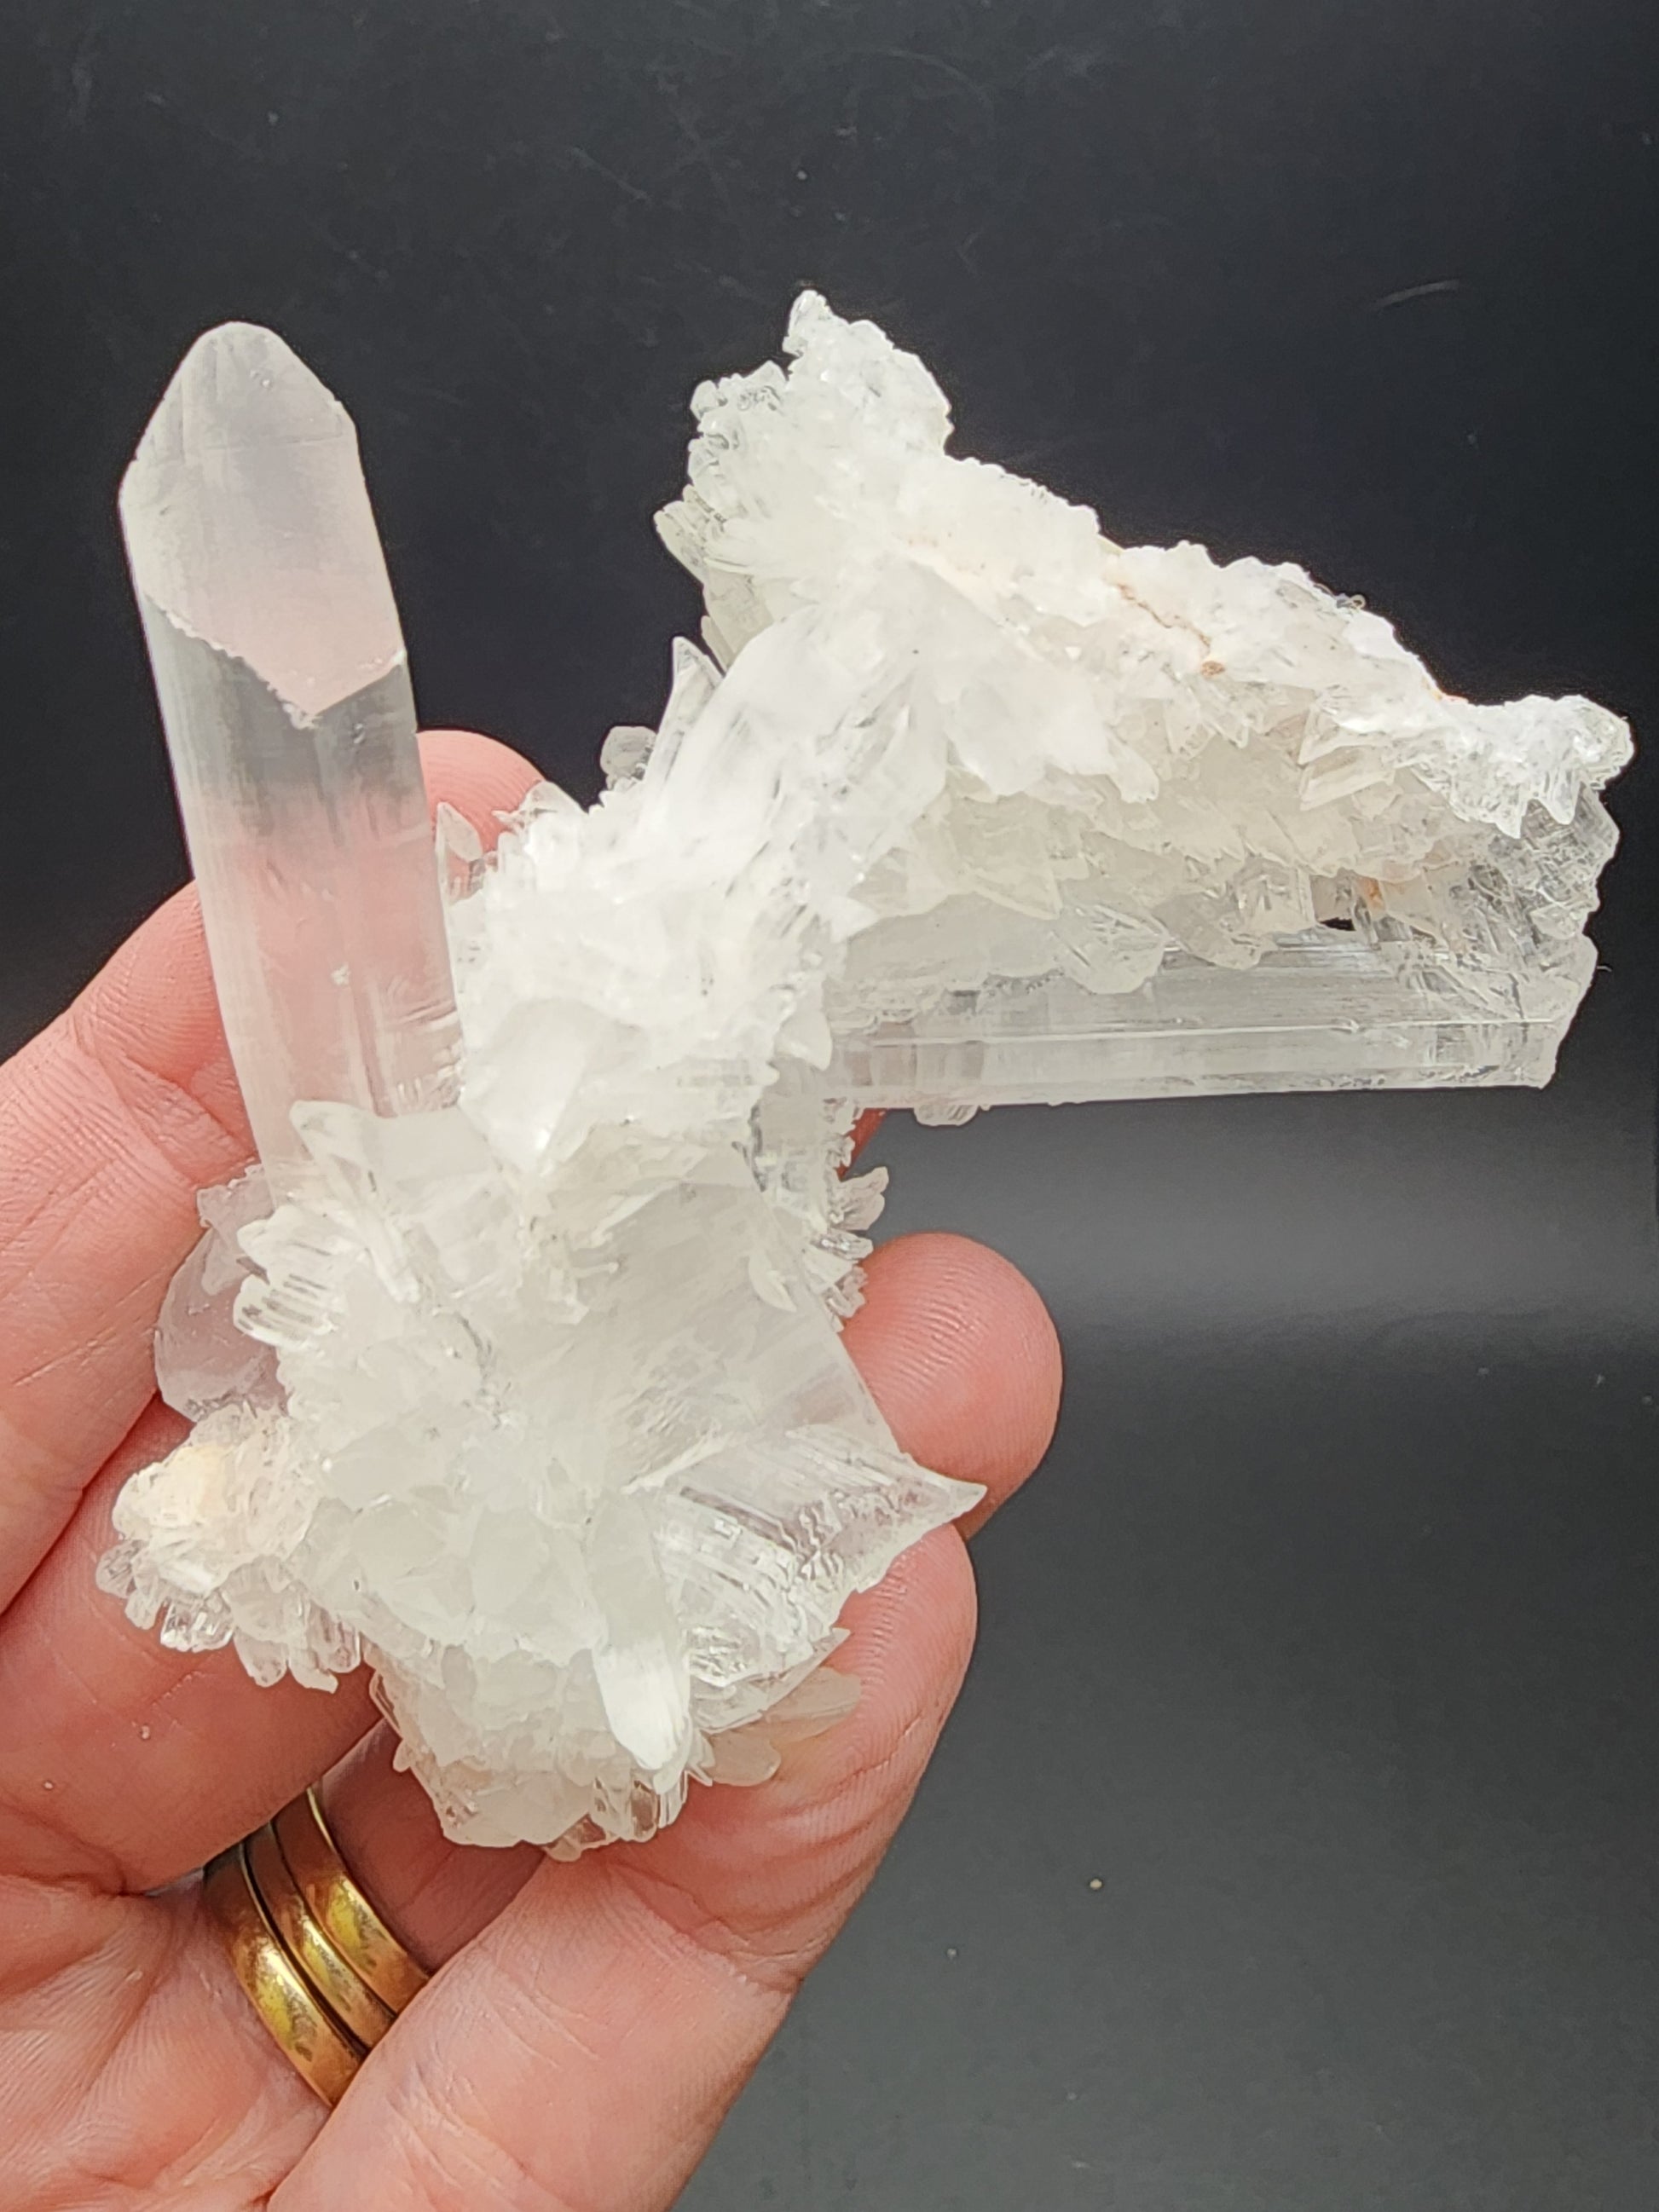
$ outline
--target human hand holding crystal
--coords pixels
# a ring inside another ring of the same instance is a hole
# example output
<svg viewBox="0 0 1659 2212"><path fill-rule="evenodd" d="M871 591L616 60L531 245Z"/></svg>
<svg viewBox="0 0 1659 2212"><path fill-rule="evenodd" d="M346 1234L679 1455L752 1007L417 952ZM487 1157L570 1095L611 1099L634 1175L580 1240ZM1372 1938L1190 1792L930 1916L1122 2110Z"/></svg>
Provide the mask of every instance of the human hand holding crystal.
<svg viewBox="0 0 1659 2212"><path fill-rule="evenodd" d="M233 1650L180 1654L135 1628L94 1587L113 1498L129 1473L172 1447L185 1425L155 1397L150 1334L166 1284L197 1237L196 1191L238 1173L252 1149L191 892L143 927L71 1010L0 1072L0 2138L16 2212L109 2205L420 2208L483 2205L628 2212L670 2205L808 1970L844 1921L902 1816L957 1687L974 1633L973 1580L958 1527L937 1529L845 1612L851 1637L835 1662L862 1690L851 1718L787 1752L780 1773L757 1789L696 1790L680 1820L646 1845L619 1844L569 1863L447 1844L418 1783L395 1769L361 1674L325 1696L292 1682L256 1686ZM327 1809L346 1861L408 1946L440 1975L393 2026L331 2117L289 2065L233 1973L191 1873L325 1771ZM1036 1294L1005 1261L961 1238L902 1238L878 1253L845 1340L902 1445L926 1465L988 1488L969 1530L1032 1469L1049 1437L1060 1387L1057 1344ZM485 831L534 781L529 765L486 738L447 734L423 742L428 787Z"/></svg>
<svg viewBox="0 0 1659 2212"><path fill-rule="evenodd" d="M665 2205L871 1869L914 1787L966 1656L972 1589L953 1516L1006 1495L1047 1441L1059 1378L1053 1334L1032 1292L992 1256L947 1238L888 1246L854 1308L884 1178L842 1174L857 1115L899 1105L948 1123L991 1105L1268 1090L1545 1081L1595 958L1584 927L1615 832L1597 794L1631 750L1619 718L1579 697L1479 706L1446 693L1382 619L1291 566L1115 543L1091 512L948 450L949 406L921 362L806 293L776 364L700 387L685 493L658 517L664 540L704 588L706 654L682 641L659 728L610 733L605 800L586 810L483 739L432 749L444 817L433 871L404 642L349 416L274 333L234 324L205 333L180 363L125 477L120 506L218 986L190 904L169 908L5 1079L0 1122L0 1684L15 1722L0 1769L10 2004L29 2059L0 2086L25 2125L8 2174L27 2203ZM300 1790L332 1766L325 1799L345 1858L437 1983L380 1989L337 1929L333 2027L295 1977L308 1954ZM430 1804L374 1731L363 1656ZM241 1991L325 2097L345 2100L327 2125ZM238 1986L205 1915L240 1916ZM149 1897L225 1847L204 1886ZM478 836L524 799L490 864Z"/></svg>

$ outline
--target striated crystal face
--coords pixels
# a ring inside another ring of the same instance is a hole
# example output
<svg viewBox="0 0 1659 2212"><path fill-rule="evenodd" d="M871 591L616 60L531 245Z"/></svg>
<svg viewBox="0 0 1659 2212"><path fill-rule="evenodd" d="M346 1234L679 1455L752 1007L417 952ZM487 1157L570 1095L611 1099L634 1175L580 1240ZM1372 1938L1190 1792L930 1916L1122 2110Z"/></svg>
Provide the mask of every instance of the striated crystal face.
<svg viewBox="0 0 1659 2212"><path fill-rule="evenodd" d="M1096 517L998 469L947 456L949 409L927 372L866 324L846 325L810 293L797 305L787 345L795 362L701 388L687 492L659 520L665 541L705 586L708 644L723 664L768 630L866 606L885 621L916 753L938 763L926 805L859 889L867 915L826 995L836 1095L939 1114L1000 1103L1341 1085L1543 1082L1594 965L1583 926L1615 834L1595 793L1630 756L1625 725L1582 698L1480 707L1446 696L1383 620L1287 566L1215 562L1197 545L1122 550L1101 536Z"/></svg>
<svg viewBox="0 0 1659 2212"><path fill-rule="evenodd" d="M252 1673L325 1686L364 1658L451 1834L572 1850L671 1820L690 1781L763 1778L788 1733L833 1719L850 1692L827 1667L845 1599L976 1496L900 1455L840 1342L884 1178L845 1173L853 1119L871 1104L951 1121L994 1103L1267 1088L1543 1081L1591 969L1583 927L1613 835L1595 793L1629 752L1623 725L1583 700L1480 708L1446 696L1382 621L1289 568L1109 543L1091 515L996 469L947 456L948 408L921 364L806 295L778 367L700 390L688 489L660 527L706 589L709 657L682 644L660 729L612 732L599 806L538 788L486 863L468 826L447 817L432 868L397 629L344 415L268 332L214 332L187 359L135 462L122 503L238 1071L255 1112L262 1166L202 1203L207 1235L170 1291L157 1344L162 1390L198 1427L123 1492L104 1583L185 1649L234 1642Z"/></svg>

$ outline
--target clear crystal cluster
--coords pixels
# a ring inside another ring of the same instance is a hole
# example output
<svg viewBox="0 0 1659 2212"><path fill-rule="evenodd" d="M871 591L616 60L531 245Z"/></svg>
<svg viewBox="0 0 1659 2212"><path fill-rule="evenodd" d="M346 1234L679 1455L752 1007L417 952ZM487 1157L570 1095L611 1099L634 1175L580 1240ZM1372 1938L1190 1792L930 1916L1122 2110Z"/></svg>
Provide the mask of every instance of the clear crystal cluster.
<svg viewBox="0 0 1659 2212"><path fill-rule="evenodd" d="M1231 1090L1543 1081L1591 970L1584 925L1614 833L1595 794L1630 752L1624 725L1583 699L1480 708L1445 696L1381 619L1289 568L1110 544L1092 515L998 469L947 455L948 407L921 364L807 294L789 326L790 363L702 388L687 489L659 526L706 592L708 653L682 643L660 729L613 731L596 807L541 786L486 858L466 823L443 816L435 870L425 834L403 649L345 415L270 334L230 325L187 357L129 473L122 506L230 1038L262 1164L202 1203L205 1237L170 1291L157 1344L163 1395L198 1424L185 1443L126 1485L102 1579L138 1620L187 1650L233 1643L252 1674L325 1686L363 1660L452 1835L574 1850L672 1820L690 1781L763 1778L789 1732L825 1724L852 1693L829 1667L845 1601L976 1495L901 1455L841 1344L884 1178L847 1172L854 1117L875 1105L952 1121L990 1103Z"/></svg>

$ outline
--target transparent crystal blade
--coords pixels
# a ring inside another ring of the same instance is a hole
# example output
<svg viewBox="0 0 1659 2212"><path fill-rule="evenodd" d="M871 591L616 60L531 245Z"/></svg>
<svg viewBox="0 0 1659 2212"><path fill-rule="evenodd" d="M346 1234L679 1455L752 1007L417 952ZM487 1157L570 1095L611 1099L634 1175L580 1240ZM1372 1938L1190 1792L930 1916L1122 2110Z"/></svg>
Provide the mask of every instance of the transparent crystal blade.
<svg viewBox="0 0 1659 2212"><path fill-rule="evenodd" d="M280 1185L303 1156L290 1111L302 1099L338 1100L384 1115L440 1108L455 1097L459 1040L404 644L349 416L310 371L268 330L233 323L205 333L185 358L146 432L122 486L120 508L231 1051L263 1160Z"/></svg>

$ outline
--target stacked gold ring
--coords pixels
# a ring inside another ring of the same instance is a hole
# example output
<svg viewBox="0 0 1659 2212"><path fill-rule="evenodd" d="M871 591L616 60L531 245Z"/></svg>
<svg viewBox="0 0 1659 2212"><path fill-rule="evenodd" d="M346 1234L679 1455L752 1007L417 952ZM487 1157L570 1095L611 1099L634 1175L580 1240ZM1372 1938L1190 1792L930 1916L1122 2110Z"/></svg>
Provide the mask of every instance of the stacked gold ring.
<svg viewBox="0 0 1659 2212"><path fill-rule="evenodd" d="M365 2057L428 1978L425 1971L391 1932L345 1868L313 1790L307 1790L264 1826L210 1863L204 1874L204 1902L222 1934L234 1972L276 2043L312 2088L331 2106L338 2102Z"/></svg>

